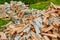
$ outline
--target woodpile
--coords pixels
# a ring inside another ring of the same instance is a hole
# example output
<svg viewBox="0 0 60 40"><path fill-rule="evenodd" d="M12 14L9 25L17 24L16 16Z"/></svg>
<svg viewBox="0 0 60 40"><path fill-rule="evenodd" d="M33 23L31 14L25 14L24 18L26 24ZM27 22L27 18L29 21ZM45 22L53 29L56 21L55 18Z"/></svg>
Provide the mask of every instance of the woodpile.
<svg viewBox="0 0 60 40"><path fill-rule="evenodd" d="M21 2L11 1L10 4L6 3L5 4L0 6L0 18L4 20L8 19L14 21L12 22L8 22L10 23L6 24L4 29L1 33L0 31L0 40L60 40L60 6L54 5L52 2L51 5L45 10L41 10L33 9L29 9L25 4Z"/></svg>

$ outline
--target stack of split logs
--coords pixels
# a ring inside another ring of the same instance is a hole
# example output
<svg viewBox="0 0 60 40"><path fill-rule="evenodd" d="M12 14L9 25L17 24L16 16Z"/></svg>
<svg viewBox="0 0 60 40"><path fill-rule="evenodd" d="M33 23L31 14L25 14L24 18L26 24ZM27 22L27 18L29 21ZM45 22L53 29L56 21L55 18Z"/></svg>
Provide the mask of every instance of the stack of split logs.
<svg viewBox="0 0 60 40"><path fill-rule="evenodd" d="M46 10L29 9L25 4L19 1L20 2L12 1L10 2L10 4L7 3L6 1L5 4L2 5L0 5L0 17L1 19L6 20L6 19L13 20L7 24L5 26L4 30L0 32L0 40L60 40L60 6L55 5L52 2L51 5ZM12 22L13 21L13 22Z"/></svg>

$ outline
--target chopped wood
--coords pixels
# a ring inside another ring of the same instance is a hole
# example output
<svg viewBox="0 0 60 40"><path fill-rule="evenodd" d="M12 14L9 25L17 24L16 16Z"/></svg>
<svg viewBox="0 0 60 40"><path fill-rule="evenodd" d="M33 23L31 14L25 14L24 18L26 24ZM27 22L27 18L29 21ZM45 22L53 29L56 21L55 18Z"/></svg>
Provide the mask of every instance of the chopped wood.
<svg viewBox="0 0 60 40"><path fill-rule="evenodd" d="M60 40L60 6L56 5L55 6L52 2L51 5L45 10L41 10L33 9L29 9L25 4L20 1L19 2L15 1L11 1L10 4L6 2L5 3L5 4L0 5L0 18L4 20L8 19L9 20L13 20L5 25L4 24L4 28L2 32L0 32L0 37L1 35L0 40ZM3 27L3 26L2 25L2 27Z"/></svg>

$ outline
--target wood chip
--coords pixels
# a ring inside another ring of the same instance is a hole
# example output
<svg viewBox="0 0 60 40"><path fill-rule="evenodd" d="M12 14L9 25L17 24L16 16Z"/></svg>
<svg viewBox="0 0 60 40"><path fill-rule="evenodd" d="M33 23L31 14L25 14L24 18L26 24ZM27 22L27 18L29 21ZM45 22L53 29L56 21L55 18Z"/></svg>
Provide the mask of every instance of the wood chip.
<svg viewBox="0 0 60 40"><path fill-rule="evenodd" d="M1 39L3 40L7 40L7 38L5 34L6 33L0 32Z"/></svg>
<svg viewBox="0 0 60 40"><path fill-rule="evenodd" d="M57 38L57 35L53 34L44 33L40 33L43 35L48 36L55 38Z"/></svg>
<svg viewBox="0 0 60 40"><path fill-rule="evenodd" d="M51 40L46 36L44 36L44 40Z"/></svg>

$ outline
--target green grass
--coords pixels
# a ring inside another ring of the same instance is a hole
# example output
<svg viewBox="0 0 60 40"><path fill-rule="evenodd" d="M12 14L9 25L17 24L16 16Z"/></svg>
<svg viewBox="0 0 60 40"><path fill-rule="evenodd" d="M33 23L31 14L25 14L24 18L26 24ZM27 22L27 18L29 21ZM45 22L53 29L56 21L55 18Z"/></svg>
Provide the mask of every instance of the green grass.
<svg viewBox="0 0 60 40"><path fill-rule="evenodd" d="M57 5L60 5L60 0L52 0L53 3Z"/></svg>
<svg viewBox="0 0 60 40"><path fill-rule="evenodd" d="M29 8L32 9L32 8L37 9L46 9L50 4L52 2L56 5L60 5L60 0L49 0L51 1L46 1L37 3L35 4L31 4Z"/></svg>
<svg viewBox="0 0 60 40"><path fill-rule="evenodd" d="M31 10L32 8L37 9L43 9L47 8L50 4L50 1L45 1L47 2L43 2L35 4L30 5L29 9L30 8Z"/></svg>
<svg viewBox="0 0 60 40"><path fill-rule="evenodd" d="M10 21L12 20L4 20L0 19L0 30L5 27L1 27L5 25Z"/></svg>

